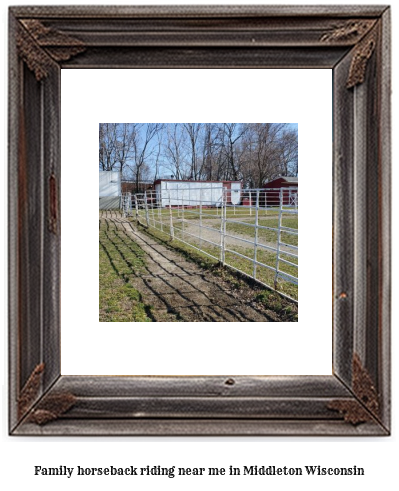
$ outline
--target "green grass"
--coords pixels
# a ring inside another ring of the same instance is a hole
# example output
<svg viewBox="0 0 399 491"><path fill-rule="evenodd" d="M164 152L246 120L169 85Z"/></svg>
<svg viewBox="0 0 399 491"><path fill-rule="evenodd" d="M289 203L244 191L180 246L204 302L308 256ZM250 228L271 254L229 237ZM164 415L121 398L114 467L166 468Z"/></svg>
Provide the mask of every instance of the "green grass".
<svg viewBox="0 0 399 491"><path fill-rule="evenodd" d="M226 222L226 232L230 234L237 234L244 235L253 240L255 237L255 227L238 223ZM258 228L258 240L262 242L268 242L277 244L278 232L274 230L264 229ZM285 232L281 232L281 241L291 245L298 246L298 235ZM298 216L290 217L286 217L284 216L282 220L282 226L296 230L298 230ZM258 218L258 225L273 228L278 228L278 218ZM255 225L255 220L254 218L250 220L246 220L246 223Z"/></svg>
<svg viewBox="0 0 399 491"><path fill-rule="evenodd" d="M298 321L298 316L297 307L288 304L282 301L282 299L277 293L267 290L265 290L256 296L256 301L262 304L267 308L272 310L283 316L286 320L295 322Z"/></svg>
<svg viewBox="0 0 399 491"><path fill-rule="evenodd" d="M230 265L242 271L246 274L252 277L254 268L252 260L254 256L254 252L253 248L234 247L234 250L240 254L249 258L247 259L230 252L226 252L225 257L226 264ZM257 265L256 270L256 279L267 285L274 287L275 271L263 266ZM298 299L298 286L288 281L283 280L280 276L277 286L278 291L287 295L294 299ZM275 253L258 249L257 252L257 261L269 266L274 269L276 264L276 255ZM298 272L296 267L280 262L279 267L280 271L287 273L297 278Z"/></svg>
<svg viewBox="0 0 399 491"><path fill-rule="evenodd" d="M186 220L199 220L200 208L199 206L195 208L185 208L184 211L180 208L172 208L172 211L167 208L156 208L148 210L150 220L154 217L157 221L160 216L163 222L167 223L171 213L173 218L177 217L182 219L183 215ZM249 218L253 217L255 220L255 210L253 207L251 212L249 208L241 207L235 207L229 206L226 211L226 218L237 218L244 217ZM202 218L204 219L211 218L220 219L221 213L221 208L208 208L202 207ZM259 208L259 217L270 216L278 216L279 212L279 208L267 208L269 209ZM139 213L142 218L145 219L145 209L140 209Z"/></svg>
<svg viewBox="0 0 399 491"><path fill-rule="evenodd" d="M129 281L134 272L144 268L144 253L138 246L131 241L126 241L123 232L113 229L108 229L103 221L100 226L99 265L99 318L100 322L151 322L151 307L143 302L140 294Z"/></svg>

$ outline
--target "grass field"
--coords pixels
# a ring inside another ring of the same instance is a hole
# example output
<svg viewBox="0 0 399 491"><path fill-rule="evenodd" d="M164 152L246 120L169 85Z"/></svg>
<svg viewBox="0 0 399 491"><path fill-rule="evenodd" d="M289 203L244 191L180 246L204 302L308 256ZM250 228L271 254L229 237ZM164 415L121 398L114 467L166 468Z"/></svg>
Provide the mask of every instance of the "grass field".
<svg viewBox="0 0 399 491"><path fill-rule="evenodd" d="M148 314L151 307L144 303L140 293L130 284L129 280L133 273L144 267L143 252L133 241L127 246L119 231L109 230L104 221L101 221L99 235L99 282L100 286L99 299L99 322L152 322Z"/></svg>
<svg viewBox="0 0 399 491"><path fill-rule="evenodd" d="M245 235L249 238L255 240L255 227L250 226L239 223L226 222L226 232L231 233L235 233ZM258 228L258 240L271 243L277 243L278 235L277 231L268 229ZM298 236L297 234L281 231L281 241L291 245L298 246ZM298 216L283 217L282 223L283 227L291 228L298 231ZM278 218L258 218L258 225L263 227L278 228ZM246 223L255 225L255 218L252 218L246 221Z"/></svg>

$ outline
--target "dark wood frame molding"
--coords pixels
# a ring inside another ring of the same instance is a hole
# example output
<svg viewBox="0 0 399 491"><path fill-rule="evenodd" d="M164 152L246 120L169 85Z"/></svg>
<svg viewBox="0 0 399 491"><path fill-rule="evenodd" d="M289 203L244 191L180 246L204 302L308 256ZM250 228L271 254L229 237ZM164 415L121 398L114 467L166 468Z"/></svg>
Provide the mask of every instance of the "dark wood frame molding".
<svg viewBox="0 0 399 491"><path fill-rule="evenodd" d="M9 432L15 435L388 435L390 431L390 10L388 6L353 6L116 7L59 6L55 7L10 7L9 14L9 361ZM60 143L60 69L121 68L322 68L332 69L334 82L333 191L334 195L333 274L333 363L331 376L276 377L272 376L151 377L117 377L61 376L60 371Z"/></svg>

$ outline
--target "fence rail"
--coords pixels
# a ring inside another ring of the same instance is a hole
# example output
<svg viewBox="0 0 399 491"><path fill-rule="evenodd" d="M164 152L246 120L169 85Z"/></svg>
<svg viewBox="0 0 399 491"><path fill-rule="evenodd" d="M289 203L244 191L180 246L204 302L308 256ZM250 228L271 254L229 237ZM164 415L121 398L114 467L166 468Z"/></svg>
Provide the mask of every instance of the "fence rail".
<svg viewBox="0 0 399 491"><path fill-rule="evenodd" d="M135 216L137 221L150 228L154 228L218 261L293 300L297 301L298 297L298 188L266 189L241 190L239 205L235 197L233 202L231 190L221 187L212 189L212 195L201 187L197 189L191 188L186 192L176 189L165 189L133 195L125 194L122 198L122 208L125 216Z"/></svg>

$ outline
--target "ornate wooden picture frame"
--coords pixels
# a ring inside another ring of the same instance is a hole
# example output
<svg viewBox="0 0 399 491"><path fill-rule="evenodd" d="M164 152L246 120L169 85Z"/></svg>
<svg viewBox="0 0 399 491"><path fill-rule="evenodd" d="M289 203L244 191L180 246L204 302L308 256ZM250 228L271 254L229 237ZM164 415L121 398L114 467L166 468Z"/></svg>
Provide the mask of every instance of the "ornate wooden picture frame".
<svg viewBox="0 0 399 491"><path fill-rule="evenodd" d="M388 435L390 431L390 9L386 6L356 6L116 7L33 7L11 7L9 13L9 358L9 432L14 435ZM60 69L111 68L328 68L334 73L333 197L333 312L331 321L333 341L331 376L276 376L130 377L61 376L60 370L60 242L61 226L60 203Z"/></svg>

